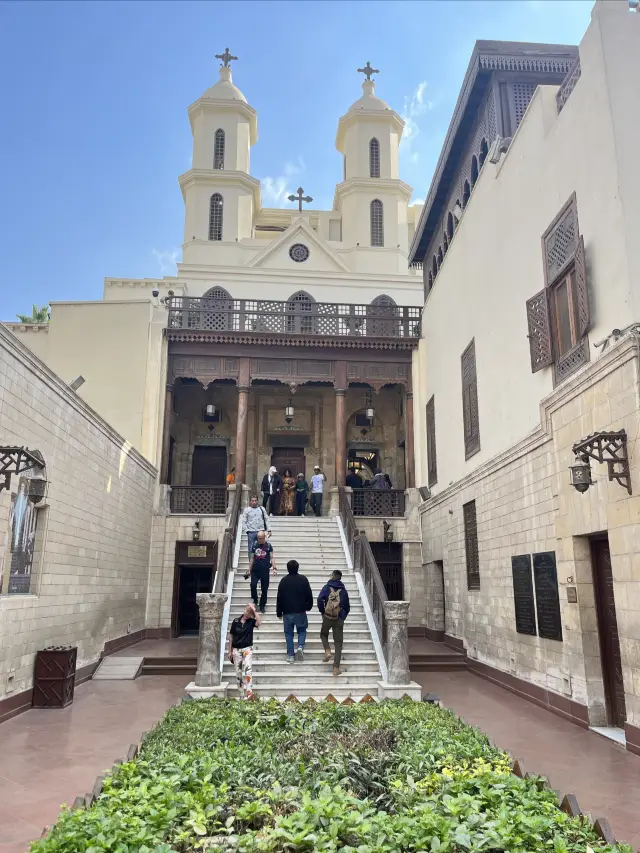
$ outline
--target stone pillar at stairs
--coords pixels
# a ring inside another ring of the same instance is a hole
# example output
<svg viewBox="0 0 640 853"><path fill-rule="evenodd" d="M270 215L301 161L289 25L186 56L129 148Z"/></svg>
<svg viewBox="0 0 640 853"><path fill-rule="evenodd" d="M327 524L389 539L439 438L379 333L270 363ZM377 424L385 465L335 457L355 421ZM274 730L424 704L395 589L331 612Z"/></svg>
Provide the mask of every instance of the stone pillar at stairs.
<svg viewBox="0 0 640 853"><path fill-rule="evenodd" d="M401 699L406 696L417 701L421 699L422 689L419 684L411 681L409 667L408 640L408 620L410 603L406 601L385 601L384 608L387 630L387 681L378 683L378 694L380 699L391 698Z"/></svg>
<svg viewBox="0 0 640 853"><path fill-rule="evenodd" d="M221 643L225 640L221 636L221 626L226 601L228 597L226 593L198 593L196 597L200 613L199 645L197 670L194 682L190 683L185 689L186 694L194 698L209 698L213 697L226 698L229 682L222 682L220 669Z"/></svg>

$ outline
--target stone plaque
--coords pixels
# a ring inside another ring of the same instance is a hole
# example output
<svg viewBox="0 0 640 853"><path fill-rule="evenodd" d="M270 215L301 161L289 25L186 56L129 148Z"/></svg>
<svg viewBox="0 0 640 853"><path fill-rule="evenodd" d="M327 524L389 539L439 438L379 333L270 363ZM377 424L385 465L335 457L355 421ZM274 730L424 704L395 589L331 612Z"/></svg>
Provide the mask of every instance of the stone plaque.
<svg viewBox="0 0 640 853"><path fill-rule="evenodd" d="M561 641L563 640L555 552L551 551L533 554L533 566L535 582L537 617L538 623L538 633L540 637Z"/></svg>
<svg viewBox="0 0 640 853"><path fill-rule="evenodd" d="M207 558L207 545L190 545L187 549L187 554L188 558Z"/></svg>
<svg viewBox="0 0 640 853"><path fill-rule="evenodd" d="M536 635L536 624L533 583L531 567L531 556L527 554L512 557L512 568L515 610L516 629L518 633Z"/></svg>
<svg viewBox="0 0 640 853"><path fill-rule="evenodd" d="M577 591L576 587L568 586L567 589L567 599L568 603L576 604L578 601L577 595Z"/></svg>

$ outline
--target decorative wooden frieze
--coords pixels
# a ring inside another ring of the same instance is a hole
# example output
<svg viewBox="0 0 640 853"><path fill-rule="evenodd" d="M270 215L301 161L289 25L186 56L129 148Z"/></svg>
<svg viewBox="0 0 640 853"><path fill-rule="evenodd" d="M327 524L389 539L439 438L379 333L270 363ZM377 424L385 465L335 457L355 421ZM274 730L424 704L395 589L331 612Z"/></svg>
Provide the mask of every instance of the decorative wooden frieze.
<svg viewBox="0 0 640 853"><path fill-rule="evenodd" d="M239 369L239 359L235 357L213 356L184 357L179 356L171 356L169 374L171 382L181 378L189 378L196 379L205 386L216 379L237 378Z"/></svg>
<svg viewBox="0 0 640 853"><path fill-rule="evenodd" d="M275 346L292 348L303 347L312 347L316 349L365 350L392 351L412 351L418 347L418 336L398 338L378 338L329 336L281 335L189 330L166 329L165 334L168 341L182 343L216 343L255 346Z"/></svg>

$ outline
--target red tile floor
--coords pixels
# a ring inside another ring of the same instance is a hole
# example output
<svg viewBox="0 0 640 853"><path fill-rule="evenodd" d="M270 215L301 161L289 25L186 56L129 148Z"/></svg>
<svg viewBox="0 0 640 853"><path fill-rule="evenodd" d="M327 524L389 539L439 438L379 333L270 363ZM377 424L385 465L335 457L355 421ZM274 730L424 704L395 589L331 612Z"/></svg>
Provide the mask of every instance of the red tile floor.
<svg viewBox="0 0 640 853"><path fill-rule="evenodd" d="M78 688L73 705L60 711L32 710L0 725L0 853L25 853L30 841L39 837L44 825L54 822L61 802L69 803L92 788L96 776L126 754L129 745L135 742L184 694L184 676L149 676L126 682L90 682ZM640 848L640 760L615 744L578 727L467 672L416 673L414 678L462 717L486 732L496 744L522 759L527 770L546 775L555 789L576 794L582 809L608 818L617 837Z"/></svg>

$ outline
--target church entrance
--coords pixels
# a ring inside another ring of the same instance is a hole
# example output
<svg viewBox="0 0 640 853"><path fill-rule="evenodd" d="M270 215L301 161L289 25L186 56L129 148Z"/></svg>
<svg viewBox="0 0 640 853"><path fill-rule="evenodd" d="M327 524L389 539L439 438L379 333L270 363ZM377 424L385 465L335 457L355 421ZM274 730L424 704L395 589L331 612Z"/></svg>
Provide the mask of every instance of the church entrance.
<svg viewBox="0 0 640 853"><path fill-rule="evenodd" d="M197 604L196 595L201 592L212 592L217 555L217 542L176 542L176 562L174 574L174 585L171 632L173 637L184 636L197 636L199 632L199 609Z"/></svg>
<svg viewBox="0 0 640 853"><path fill-rule="evenodd" d="M271 459L271 464L276 467L280 476L282 476L287 468L290 469L294 478L300 473L306 474L306 464L304 448L274 448Z"/></svg>
<svg viewBox="0 0 640 853"><path fill-rule="evenodd" d="M193 452L191 486L218 486L225 485L227 470L227 452L226 447L208 446L201 446L195 445Z"/></svg>

